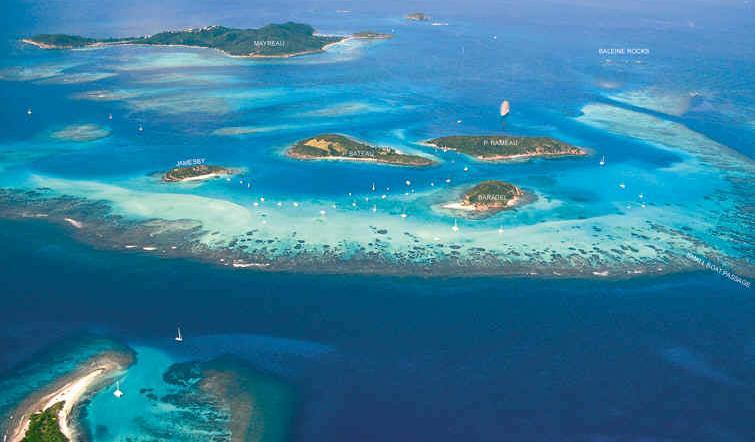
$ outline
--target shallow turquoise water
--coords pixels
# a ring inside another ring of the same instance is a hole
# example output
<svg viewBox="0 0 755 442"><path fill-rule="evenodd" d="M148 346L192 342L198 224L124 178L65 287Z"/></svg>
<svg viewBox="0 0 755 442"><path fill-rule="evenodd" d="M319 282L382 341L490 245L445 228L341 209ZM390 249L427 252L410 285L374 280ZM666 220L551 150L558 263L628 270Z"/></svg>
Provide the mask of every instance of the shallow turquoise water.
<svg viewBox="0 0 755 442"><path fill-rule="evenodd" d="M300 238L314 251L329 245L347 255L374 242L376 228L388 229L387 254L443 243L515 255L540 275L553 276L549 257L583 251L593 264L581 276L604 270L611 276L652 271L672 258L688 269L687 251L724 265L751 279L753 259L752 214L753 91L752 15L748 5L671 5L552 6L491 2L433 4L433 14L448 27L409 23L401 18L410 5L387 2L344 6L338 2L264 5L230 2L219 8L204 2L108 3L7 2L0 57L0 122L0 186L13 189L52 188L56 194L105 201L112 212L128 219L198 220L205 234L200 241L222 251L252 228L258 241L274 240L277 254L291 253ZM303 397L290 431L293 440L748 440L753 409L753 304L749 289L709 272L615 282L488 279L471 280L262 274L123 252L153 245L146 240L117 242L118 251L98 251L66 238L71 234L98 247L97 233L119 238L116 231L94 229L106 219L65 208L51 216L81 217L83 230L3 221L3 276L8 286L0 301L9 318L0 342L3 372L2 411L88 354L71 350L72 359L54 364L32 350L80 330L108 334L132 345L141 356L121 380L126 396L117 401L106 388L87 406L87 427L97 441L173 433L173 440L202 439L202 432L138 391L145 387L168 393L161 376L172 362L210 359L227 353L296 387ZM17 43L29 33L58 31L96 35L132 35L212 23L249 27L289 19L313 23L322 32L386 31L397 35L389 41L347 44L317 56L270 62L236 60L206 50L128 47L80 51L44 51ZM587 158L484 165L454 154L430 151L416 142L445 134L503 133L553 136L595 151ZM378 144L436 156L442 164L421 170L358 164L298 163L280 155L292 142L322 132L342 132ZM514 182L539 197L532 205L482 221L457 220L461 232L451 231L455 216L436 208L470 184L493 178ZM248 170L240 177L194 185L165 186L151 175L192 157ZM87 143L59 139L54 133L83 123L109 129L108 137ZM627 46L651 48L648 57L602 57L597 48ZM44 361L21 382L8 367L35 360ZM502 123L495 112L502 98L512 101L512 114ZM187 339L179 348L171 340L176 324L183 325ZM257 131L246 135L220 135L237 126Z"/></svg>
<svg viewBox="0 0 755 442"><path fill-rule="evenodd" d="M548 274L552 256L592 260L587 250L594 249L601 260L588 269L615 275L653 271L659 266L689 267L688 250L750 273L752 238L747 233L750 217L743 208L752 193L731 181L751 179L749 88L734 96L729 91L753 72L744 58L740 78L722 74L719 69L747 50L737 44L716 55L707 47L689 47L696 28L671 29L675 36L671 41L637 40L638 31L662 32L670 24L638 22L615 33L600 28L587 37L571 35L576 24L559 21L544 27L528 15L509 28L478 17L450 14L448 27L405 22L390 8L378 16L309 11L321 32L345 32L366 28L394 32L396 37L388 41L346 43L320 55L280 61L247 61L200 49L125 47L77 51L43 51L8 39L2 79L17 108L5 110L4 185L16 188L50 187L57 193L108 201L116 214L132 219L197 219L208 234L200 240L214 248L234 247L245 232L255 230L255 239L280 243L275 251L254 247L255 257L320 253L326 247L345 257L362 248L390 257L409 254L417 244L427 250L410 259L422 262L449 255L432 251L437 243L460 245L462 258L478 247L507 261L522 262L514 256L539 256L535 272ZM480 133L551 135L592 150L591 157L512 164L482 164L452 153L434 152L416 143L436 136ZM324 131L345 133L375 143L435 156L442 164L421 170L362 164L296 162L281 155L296 140ZM485 178L510 180L538 197L537 204L472 222L438 207ZM247 170L231 181L169 186L150 176L192 157ZM73 124L98 124L113 132L104 139L84 143L55 139L51 134ZM629 43L653 47L648 56L598 56L598 48ZM503 97L515 104L511 116L502 123L494 111ZM388 229L387 249L375 248L373 229ZM70 24L77 32L96 34L104 31L85 22ZM133 29L114 17L109 33L127 33ZM702 74L691 52L707 57L711 66ZM238 126L254 132L236 136L221 134ZM738 150L725 165L714 160ZM299 239L307 242L301 251L292 247ZM608 160L605 168L596 165L603 154ZM462 231L450 230L455 218ZM34 108L31 118L22 111Z"/></svg>

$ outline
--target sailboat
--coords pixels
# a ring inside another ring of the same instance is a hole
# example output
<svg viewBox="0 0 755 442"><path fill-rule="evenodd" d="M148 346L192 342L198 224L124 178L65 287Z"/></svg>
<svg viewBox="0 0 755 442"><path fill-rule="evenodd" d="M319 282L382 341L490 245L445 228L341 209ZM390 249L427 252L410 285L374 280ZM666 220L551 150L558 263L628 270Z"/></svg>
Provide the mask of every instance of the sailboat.
<svg viewBox="0 0 755 442"><path fill-rule="evenodd" d="M599 163L600 166L604 166L606 162L605 157L606 156L602 156L602 157Z"/></svg>
<svg viewBox="0 0 755 442"><path fill-rule="evenodd" d="M375 184L373 181L371 189L373 193L374 191L375 193L376 188Z"/></svg>
<svg viewBox="0 0 755 442"><path fill-rule="evenodd" d="M27 115L30 116L32 115L32 110L33 109L29 108L27 110Z"/></svg>
<svg viewBox="0 0 755 442"><path fill-rule="evenodd" d="M143 125L140 123L138 127L138 132L143 132L144 130Z"/></svg>
<svg viewBox="0 0 755 442"><path fill-rule="evenodd" d="M119 381L117 381L117 384L116 389L113 393L113 395L117 398L119 398L123 396L124 394L124 392L120 390L119 383Z"/></svg>
<svg viewBox="0 0 755 442"><path fill-rule="evenodd" d="M510 106L509 101L505 100L503 100L500 106L500 115L501 117L505 117L510 111Z"/></svg>
<svg viewBox="0 0 755 442"><path fill-rule="evenodd" d="M176 342L181 342L183 341L183 337L182 336L180 327L178 327L177 330L177 336L174 338Z"/></svg>
<svg viewBox="0 0 755 442"><path fill-rule="evenodd" d="M112 120L113 118L113 117L112 113L109 113L108 116L108 120Z"/></svg>
<svg viewBox="0 0 755 442"><path fill-rule="evenodd" d="M458 220L454 219L454 224L452 228L453 231L455 232L459 231L459 227L458 226L457 221Z"/></svg>

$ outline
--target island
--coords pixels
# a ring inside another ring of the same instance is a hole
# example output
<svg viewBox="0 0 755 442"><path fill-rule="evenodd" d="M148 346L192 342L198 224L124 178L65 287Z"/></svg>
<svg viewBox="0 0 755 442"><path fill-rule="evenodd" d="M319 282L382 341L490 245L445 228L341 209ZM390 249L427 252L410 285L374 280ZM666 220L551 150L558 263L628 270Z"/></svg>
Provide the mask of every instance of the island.
<svg viewBox="0 0 755 442"><path fill-rule="evenodd" d="M421 144L445 151L452 150L471 156L479 160L488 161L500 161L540 157L549 158L569 156L582 156L587 154L586 150L549 137L535 137L496 135L488 135L484 136L450 136L433 139L422 143Z"/></svg>
<svg viewBox="0 0 755 442"><path fill-rule="evenodd" d="M362 32L349 36L332 36L316 34L311 25L290 22L281 24L270 24L257 29L240 29L214 25L201 28L194 28L177 31L168 31L148 36L102 39L62 34L38 34L21 41L45 49L67 49L113 45L142 45L199 47L216 49L230 56L256 58L281 58L322 52L329 46L350 38L373 39L390 38L390 34L384 34L373 32Z"/></svg>
<svg viewBox="0 0 755 442"><path fill-rule="evenodd" d="M111 350L91 357L72 372L63 376L51 385L27 397L13 412L8 422L6 438L8 442L65 442L81 439L79 428L75 421L80 405L87 397L112 383L112 379L134 362L134 354L129 351Z"/></svg>
<svg viewBox="0 0 755 442"><path fill-rule="evenodd" d="M289 157L305 160L330 160L353 161L363 161L405 166L429 166L435 163L432 159L421 156L402 153L392 148L372 146L339 134L321 134L300 141L286 151Z"/></svg>
<svg viewBox="0 0 755 442"><path fill-rule="evenodd" d="M477 219L487 217L504 210L511 209L527 202L525 192L515 185L501 181L495 180L490 180L479 183L464 193L461 201L444 204L442 208L460 211L463 216Z"/></svg>
<svg viewBox="0 0 755 442"><path fill-rule="evenodd" d="M30 418L29 423L29 427L24 437L21 442L67 442L70 440L60 431L59 416L64 404L63 402L58 402L46 410L35 413Z"/></svg>
<svg viewBox="0 0 755 442"><path fill-rule="evenodd" d="M430 16L425 14L421 12L414 12L406 15L405 18L409 20L416 21L428 21L432 18Z"/></svg>
<svg viewBox="0 0 755 442"><path fill-rule="evenodd" d="M198 164L199 165L182 166L178 166L171 169L164 173L162 177L162 182L176 182L199 181L217 177L237 174L236 170L214 165Z"/></svg>

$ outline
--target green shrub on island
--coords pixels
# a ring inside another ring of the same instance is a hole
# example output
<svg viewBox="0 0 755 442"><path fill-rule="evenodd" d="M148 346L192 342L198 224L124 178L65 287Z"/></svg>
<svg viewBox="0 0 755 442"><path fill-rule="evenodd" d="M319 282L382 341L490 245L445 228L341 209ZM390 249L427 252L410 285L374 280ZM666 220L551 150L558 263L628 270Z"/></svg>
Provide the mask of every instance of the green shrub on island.
<svg viewBox="0 0 755 442"><path fill-rule="evenodd" d="M427 166L434 163L431 159L416 155L403 154L392 148L372 146L352 139L343 135L335 134L322 134L298 142L287 151L289 156L300 159L325 159L330 158L334 159L360 161L371 161L396 165Z"/></svg>
<svg viewBox="0 0 755 442"><path fill-rule="evenodd" d="M215 26L177 31L167 31L150 36L140 37L97 39L65 34L41 34L31 37L28 42L42 47L69 48L83 47L95 44L131 44L154 45L176 45L213 48L234 56L286 56L321 51L326 45L343 40L344 37L316 35L313 27L306 24L289 22L282 24L270 24L257 29L240 29Z"/></svg>
<svg viewBox="0 0 755 442"><path fill-rule="evenodd" d="M587 153L582 149L549 137L530 137L520 136L490 135L488 136L450 136L433 139L427 142L435 148L453 150L483 160L500 160L533 157L549 157L583 155Z"/></svg>
<svg viewBox="0 0 755 442"><path fill-rule="evenodd" d="M60 431L58 416L65 402L59 402L50 407L46 410L31 415L28 429L24 437L20 442L67 442L70 440Z"/></svg>

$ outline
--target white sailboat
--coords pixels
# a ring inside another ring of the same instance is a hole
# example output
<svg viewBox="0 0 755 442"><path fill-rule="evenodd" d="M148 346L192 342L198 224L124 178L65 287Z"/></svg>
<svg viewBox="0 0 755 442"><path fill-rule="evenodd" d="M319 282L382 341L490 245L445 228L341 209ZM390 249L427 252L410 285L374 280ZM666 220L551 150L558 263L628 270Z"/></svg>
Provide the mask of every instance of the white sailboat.
<svg viewBox="0 0 755 442"><path fill-rule="evenodd" d="M27 110L27 115L30 116L32 115L32 110L33 109L29 108Z"/></svg>
<svg viewBox="0 0 755 442"><path fill-rule="evenodd" d="M509 101L505 100L503 100L500 106L500 115L501 117L505 117L510 111L510 106Z"/></svg>
<svg viewBox="0 0 755 442"><path fill-rule="evenodd" d="M459 231L459 227L458 226L457 221L458 220L454 219L454 224L452 228L452 231L457 232Z"/></svg>
<svg viewBox="0 0 755 442"><path fill-rule="evenodd" d="M119 383L119 381L117 381L117 384L116 389L113 393L113 395L117 398L119 398L123 396L124 394L124 392L120 390Z"/></svg>
<svg viewBox="0 0 755 442"><path fill-rule="evenodd" d="M606 162L605 156L602 156L602 157L599 163L600 166L604 166Z"/></svg>
<svg viewBox="0 0 755 442"><path fill-rule="evenodd" d="M177 334L175 338L173 339L177 342L181 342L183 341L183 337L182 336L180 327L178 327L177 330Z"/></svg>
<svg viewBox="0 0 755 442"><path fill-rule="evenodd" d="M138 132L143 132L144 130L143 125L140 123L138 127Z"/></svg>
<svg viewBox="0 0 755 442"><path fill-rule="evenodd" d="M108 120L112 120L113 118L113 117L112 113L109 113L108 116Z"/></svg>
<svg viewBox="0 0 755 442"><path fill-rule="evenodd" d="M374 182L373 181L371 188L372 192L375 192L376 191L376 187Z"/></svg>

